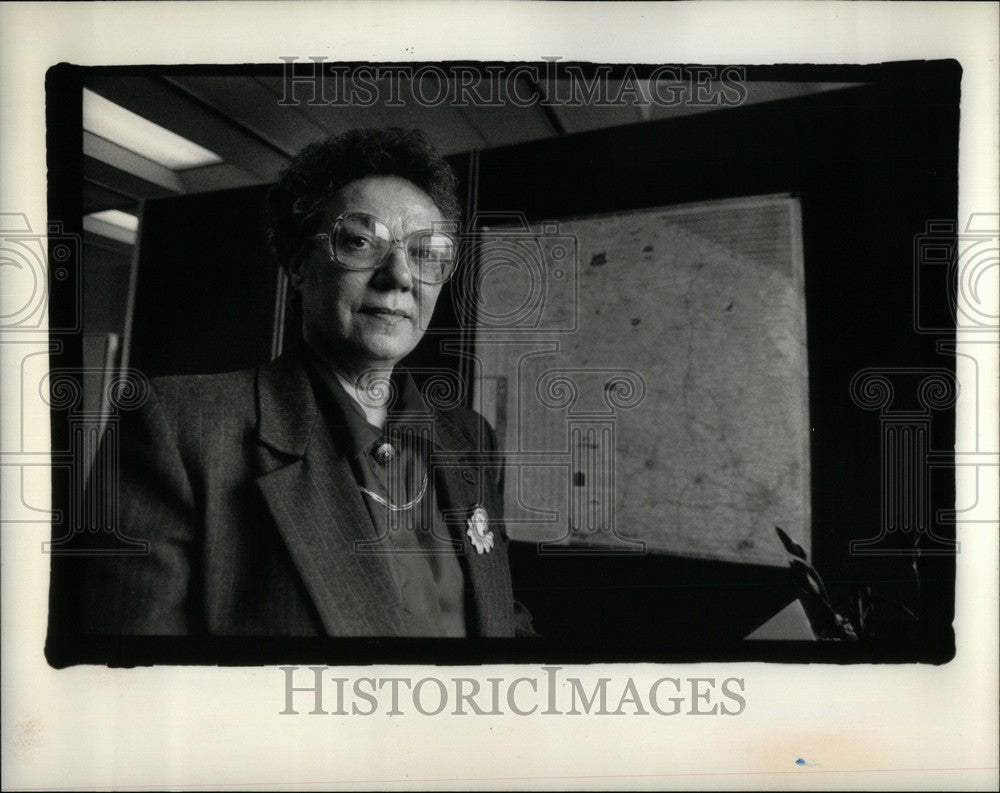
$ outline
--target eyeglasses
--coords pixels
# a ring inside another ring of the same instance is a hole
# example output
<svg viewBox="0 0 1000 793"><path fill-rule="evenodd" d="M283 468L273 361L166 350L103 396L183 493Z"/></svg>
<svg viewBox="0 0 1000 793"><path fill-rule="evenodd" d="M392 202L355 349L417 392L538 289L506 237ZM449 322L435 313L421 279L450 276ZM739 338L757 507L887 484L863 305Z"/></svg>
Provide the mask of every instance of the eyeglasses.
<svg viewBox="0 0 1000 793"><path fill-rule="evenodd" d="M346 213L337 217L328 233L316 234L311 238L325 241L328 254L333 262L347 269L360 271L374 269L382 265L397 245L403 248L412 277L424 283L444 283L455 271L457 244L454 235L436 228L416 231L398 241L384 221L364 213Z"/></svg>

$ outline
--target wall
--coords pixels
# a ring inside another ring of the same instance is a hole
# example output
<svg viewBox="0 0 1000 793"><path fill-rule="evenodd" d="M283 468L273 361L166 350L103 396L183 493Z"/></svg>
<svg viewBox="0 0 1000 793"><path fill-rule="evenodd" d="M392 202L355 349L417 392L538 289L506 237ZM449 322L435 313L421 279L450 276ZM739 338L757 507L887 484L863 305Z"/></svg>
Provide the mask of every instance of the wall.
<svg viewBox="0 0 1000 793"><path fill-rule="evenodd" d="M923 557L917 586L908 556L852 556L849 541L878 536L881 522L880 429L878 414L860 409L850 398L849 385L854 374L870 366L954 367L954 359L936 352L936 344L950 335L923 336L914 332L914 245L929 221L957 216L958 64L952 63L845 69L845 75L873 80L870 86L688 118L582 134L481 153L477 203L480 211L522 210L531 221L748 195L791 192L801 199L803 222L812 430L813 558L837 601L849 598L859 584L873 587L880 636L911 643L916 652L949 652L953 606L954 557ZM517 550L520 579L543 629L565 637L587 632L648 646L680 627L697 639L743 630L738 612L760 597L760 615L776 583L764 571L666 559L549 560L524 548ZM932 445L939 450L953 448L953 416L945 411L934 416ZM952 506L952 483L942 476L933 495L935 508ZM948 295L941 291L923 298L941 309Z"/></svg>

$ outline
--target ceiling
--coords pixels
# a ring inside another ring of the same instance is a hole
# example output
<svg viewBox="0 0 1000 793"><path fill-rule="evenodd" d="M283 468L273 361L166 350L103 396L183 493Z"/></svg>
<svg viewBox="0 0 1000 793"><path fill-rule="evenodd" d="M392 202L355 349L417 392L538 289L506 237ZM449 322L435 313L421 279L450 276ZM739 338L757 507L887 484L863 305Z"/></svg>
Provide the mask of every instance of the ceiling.
<svg viewBox="0 0 1000 793"><path fill-rule="evenodd" d="M113 75L94 73L84 79L85 92L92 92L90 105L85 100L84 137L84 214L116 209L133 216L142 199L225 189L274 181L284 164L304 145L333 133L363 126L420 127L445 155L480 150L597 129L724 110L725 106L684 102L673 104L650 101L647 82L639 99L614 106L553 101L568 94L565 80L540 81L520 76L510 81L507 90L524 99L547 100L551 103L459 104L453 80L424 92L433 98L436 90L446 90L447 97L434 108L415 101L311 104L313 84L291 85L295 101L283 101L286 86L282 76L222 75ZM87 107L108 108L108 101L174 134L174 140L203 155L206 163L184 168L181 157L143 156L144 140L155 136L138 126L130 135L116 133L113 119ZM781 82L746 82L743 105L780 100L850 87L853 83ZM367 83L379 100L392 99L388 80ZM412 97L420 86L400 77L395 82L400 97ZM328 91L365 89L344 77L338 86L323 86L323 98L329 100ZM622 81L607 80L607 95L616 96ZM91 222L89 230L104 233L99 225Z"/></svg>

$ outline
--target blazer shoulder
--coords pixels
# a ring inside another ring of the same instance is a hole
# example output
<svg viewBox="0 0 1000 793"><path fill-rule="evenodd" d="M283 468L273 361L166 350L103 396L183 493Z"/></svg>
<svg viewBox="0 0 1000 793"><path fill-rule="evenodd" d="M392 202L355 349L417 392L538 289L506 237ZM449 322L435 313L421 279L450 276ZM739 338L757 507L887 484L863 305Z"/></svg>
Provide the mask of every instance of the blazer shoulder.
<svg viewBox="0 0 1000 793"><path fill-rule="evenodd" d="M475 410L463 407L454 407L442 411L460 430L468 440L472 448L481 448L485 451L493 451L497 446L495 433L488 420Z"/></svg>
<svg viewBox="0 0 1000 793"><path fill-rule="evenodd" d="M151 389L167 415L182 416L194 411L203 417L207 414L230 417L245 414L252 416L255 409L256 367L220 374L167 376L154 378L150 381Z"/></svg>

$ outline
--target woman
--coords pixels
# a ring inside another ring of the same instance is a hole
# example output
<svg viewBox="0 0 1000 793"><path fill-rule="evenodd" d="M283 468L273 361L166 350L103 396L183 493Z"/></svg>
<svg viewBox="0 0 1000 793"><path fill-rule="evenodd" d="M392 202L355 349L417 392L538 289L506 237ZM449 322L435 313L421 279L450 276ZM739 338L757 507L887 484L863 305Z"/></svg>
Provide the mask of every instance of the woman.
<svg viewBox="0 0 1000 793"><path fill-rule="evenodd" d="M268 196L269 242L298 296L303 344L266 365L232 374L154 379L149 401L122 424L117 534L146 544L142 554L56 557L53 568L53 614L67 602L56 590L72 582L72 633L117 635L162 634L396 636L510 636L530 630L526 613L513 602L502 514L500 471L492 429L478 414L460 407L429 404L398 364L422 338L443 284L454 274L459 207L452 170L418 131L355 130L308 146L294 158Z"/></svg>

